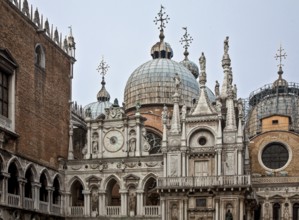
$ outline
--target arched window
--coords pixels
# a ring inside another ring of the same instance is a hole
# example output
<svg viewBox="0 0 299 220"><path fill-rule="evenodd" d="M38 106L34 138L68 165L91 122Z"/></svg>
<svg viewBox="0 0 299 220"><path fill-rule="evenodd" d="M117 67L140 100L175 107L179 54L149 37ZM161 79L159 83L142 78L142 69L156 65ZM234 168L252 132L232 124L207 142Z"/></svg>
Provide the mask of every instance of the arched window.
<svg viewBox="0 0 299 220"><path fill-rule="evenodd" d="M82 190L83 192L83 187L81 183L77 180L75 180L72 185L71 189L72 201L72 206L84 206L84 196Z"/></svg>
<svg viewBox="0 0 299 220"><path fill-rule="evenodd" d="M280 220L281 218L280 219L281 213L281 207L279 203L275 203L274 205L273 203L273 220Z"/></svg>
<svg viewBox="0 0 299 220"><path fill-rule="evenodd" d="M45 69L45 52L43 47L41 46L43 45L37 44L35 48L35 65L43 69Z"/></svg>
<svg viewBox="0 0 299 220"><path fill-rule="evenodd" d="M113 179L108 183L106 192L107 198L107 202L108 206L120 206L121 204L121 199L119 191L120 189L119 185L115 179Z"/></svg>
<svg viewBox="0 0 299 220"><path fill-rule="evenodd" d="M34 179L33 180L33 175L31 169L29 168L26 172L25 177L26 181L25 186L25 197L28 198L32 198L32 183Z"/></svg>
<svg viewBox="0 0 299 220"><path fill-rule="evenodd" d="M54 189L53 194L53 204L60 204L60 186L57 176L54 180L53 185Z"/></svg>
<svg viewBox="0 0 299 220"><path fill-rule="evenodd" d="M42 173L40 179L40 185L41 183L40 192L40 201L42 201L47 202L48 200L48 195L47 184L48 186L47 182L47 179L45 173Z"/></svg>
<svg viewBox="0 0 299 220"><path fill-rule="evenodd" d="M8 193L12 194L19 195L19 186L18 177L19 175L17 167L15 163L11 163L13 164L10 164L8 171L10 175L9 179L8 180Z"/></svg>
<svg viewBox="0 0 299 220"><path fill-rule="evenodd" d="M160 196L158 192L157 191L157 183L155 178L152 177L147 180L147 181L144 188L144 205L147 206L156 206L160 205Z"/></svg>
<svg viewBox="0 0 299 220"><path fill-rule="evenodd" d="M293 220L299 220L299 203L295 203L293 206Z"/></svg>
<svg viewBox="0 0 299 220"><path fill-rule="evenodd" d="M152 154L161 153L161 145L162 139L160 135L156 133L151 131L152 130L147 130L146 133L146 138L150 146L150 147L149 153Z"/></svg>

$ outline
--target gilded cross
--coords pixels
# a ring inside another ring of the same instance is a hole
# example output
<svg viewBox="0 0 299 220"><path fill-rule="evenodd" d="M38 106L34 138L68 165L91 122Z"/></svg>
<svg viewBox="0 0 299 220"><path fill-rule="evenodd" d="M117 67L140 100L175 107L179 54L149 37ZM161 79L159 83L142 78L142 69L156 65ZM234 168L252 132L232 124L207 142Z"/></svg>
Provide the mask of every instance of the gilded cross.
<svg viewBox="0 0 299 220"><path fill-rule="evenodd" d="M155 17L154 23L157 25L160 21L160 26L158 28L159 30L163 30L163 28L166 28L165 23L168 23L168 19L169 21L170 19L166 13L167 12L163 12L163 9L165 9L161 4L161 8L159 12L157 17ZM167 17L164 17L165 16Z"/></svg>
<svg viewBox="0 0 299 220"><path fill-rule="evenodd" d="M102 59L97 69L97 70L103 77L105 76L107 72L110 67L104 60L103 56Z"/></svg>
<svg viewBox="0 0 299 220"><path fill-rule="evenodd" d="M277 50L279 54L276 54L274 58L277 60L279 57L279 63L280 61L279 65L276 66L280 67L284 66L282 63L282 58L286 59L287 54L284 52L284 48L283 50L280 44L280 48Z"/></svg>
<svg viewBox="0 0 299 220"><path fill-rule="evenodd" d="M183 46L183 47L186 51L192 42L193 40L194 39L190 36L191 35L187 33L187 27L183 27L183 28L185 31L185 33L181 39L180 42Z"/></svg>

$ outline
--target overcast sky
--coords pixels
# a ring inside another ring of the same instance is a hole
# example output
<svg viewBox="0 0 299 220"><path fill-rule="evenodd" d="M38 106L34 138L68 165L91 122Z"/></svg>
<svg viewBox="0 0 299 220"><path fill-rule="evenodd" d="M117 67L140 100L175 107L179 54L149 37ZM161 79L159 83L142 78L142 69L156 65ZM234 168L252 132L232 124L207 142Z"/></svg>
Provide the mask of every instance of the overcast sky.
<svg viewBox="0 0 299 220"><path fill-rule="evenodd" d="M188 31L194 40L189 49L189 59L197 64L202 50L205 54L207 62L207 85L214 91L215 79L222 83L223 77L223 71L221 65L221 60L223 53L223 41L227 35L230 39L230 47L229 52L232 63L234 82L238 88L238 97L247 98L251 92L277 79L278 62L274 57L281 44L287 54L287 59L283 61L284 78L290 82L299 82L298 72L299 64L299 1L295 0L253 0L249 1L229 0L132 0L29 0L29 4L34 4L34 10L37 6L40 13L64 35L68 34L68 26L72 26L77 48L73 84L73 100L84 106L89 103L96 101L96 96L101 87L101 77L96 70L103 55L110 68L106 76L106 87L110 94L112 103L115 97L122 103L126 82L132 72L141 65L151 59L150 49L158 40L159 31L153 21L160 9L161 3L165 8L170 20L165 29L165 41L171 44L174 52L173 60L180 61L184 58L183 54L184 50L179 42L184 32L182 27L188 26Z"/></svg>

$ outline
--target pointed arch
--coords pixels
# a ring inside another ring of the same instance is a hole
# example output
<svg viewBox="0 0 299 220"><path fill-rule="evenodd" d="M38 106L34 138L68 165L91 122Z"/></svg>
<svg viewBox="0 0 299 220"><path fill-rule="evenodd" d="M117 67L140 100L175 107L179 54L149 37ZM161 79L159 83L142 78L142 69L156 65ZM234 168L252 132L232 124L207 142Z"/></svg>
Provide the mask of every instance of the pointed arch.
<svg viewBox="0 0 299 220"><path fill-rule="evenodd" d="M40 176L44 173L47 179L47 186L51 186L53 183L52 179L49 173L49 170L48 169L44 167L40 172Z"/></svg>
<svg viewBox="0 0 299 220"><path fill-rule="evenodd" d="M60 190L64 190L63 185L63 178L61 174L59 173L55 173L53 177L53 182L52 187L54 184L54 182L56 178L58 182L60 187Z"/></svg>
<svg viewBox="0 0 299 220"><path fill-rule="evenodd" d="M79 177L75 176L75 177L71 179L70 184L70 189L72 206L84 206L84 197L83 192L84 188L84 184L83 182Z"/></svg>
<svg viewBox="0 0 299 220"><path fill-rule="evenodd" d="M83 187L84 191L85 190L87 189L86 185L85 185L83 180L79 177L77 176L75 176L73 177L69 180L67 185L66 188L67 191L70 191L71 189L72 184L76 181L79 181Z"/></svg>
<svg viewBox="0 0 299 220"><path fill-rule="evenodd" d="M148 173L142 180L141 182L140 180L140 183L139 188L144 189L144 187L147 181L151 178L153 178L157 180L158 176L156 174L152 173Z"/></svg>
<svg viewBox="0 0 299 220"><path fill-rule="evenodd" d="M54 179L53 180L53 187L54 189L52 199L52 204L60 204L61 202L61 183L59 179L59 175L55 175Z"/></svg>
<svg viewBox="0 0 299 220"><path fill-rule="evenodd" d="M32 173L34 178L33 180L36 182L38 182L39 175L35 166L33 163L29 163L24 169L25 176L26 176L26 172L30 169Z"/></svg>
<svg viewBox="0 0 299 220"><path fill-rule="evenodd" d="M19 173L19 177L24 177L24 171L20 162L18 158L14 156L8 160L6 168L6 170L4 171L8 172L9 167L12 163L16 163L15 164L17 168Z"/></svg>
<svg viewBox="0 0 299 220"><path fill-rule="evenodd" d="M115 175L111 175L106 179L105 184L104 184L107 197L107 205L110 206L121 206L120 188L121 188L120 184L121 182Z"/></svg>
<svg viewBox="0 0 299 220"><path fill-rule="evenodd" d="M143 186L144 194L144 201L143 199L144 206L156 206L160 205L160 196L158 192L157 191L157 176L151 173L152 174L147 175L145 179L144 177L142 188Z"/></svg>
<svg viewBox="0 0 299 220"><path fill-rule="evenodd" d="M113 174L109 176L104 180L106 181L103 181L103 185L102 189L103 187L106 191L108 183L113 179L115 179L115 181L119 184L120 188L122 188L120 182L121 184L121 182L120 178Z"/></svg>
<svg viewBox="0 0 299 220"><path fill-rule="evenodd" d="M38 44L40 43L36 44L35 49L35 65L43 69L45 69L46 60L45 55L45 51L44 47L40 44Z"/></svg>

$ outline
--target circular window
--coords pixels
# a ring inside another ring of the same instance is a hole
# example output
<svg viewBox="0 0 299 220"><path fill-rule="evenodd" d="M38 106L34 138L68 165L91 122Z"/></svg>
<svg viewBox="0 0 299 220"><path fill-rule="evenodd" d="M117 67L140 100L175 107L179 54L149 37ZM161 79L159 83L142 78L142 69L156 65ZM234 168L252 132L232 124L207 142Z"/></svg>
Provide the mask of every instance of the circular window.
<svg viewBox="0 0 299 220"><path fill-rule="evenodd" d="M198 143L203 146L204 145L207 143L207 139L205 137L201 137L198 139Z"/></svg>
<svg viewBox="0 0 299 220"><path fill-rule="evenodd" d="M283 167L288 162L289 158L289 154L288 150L284 145L280 143L275 142L269 144L263 149L261 157L263 163L267 168L274 169L278 169Z"/></svg>

